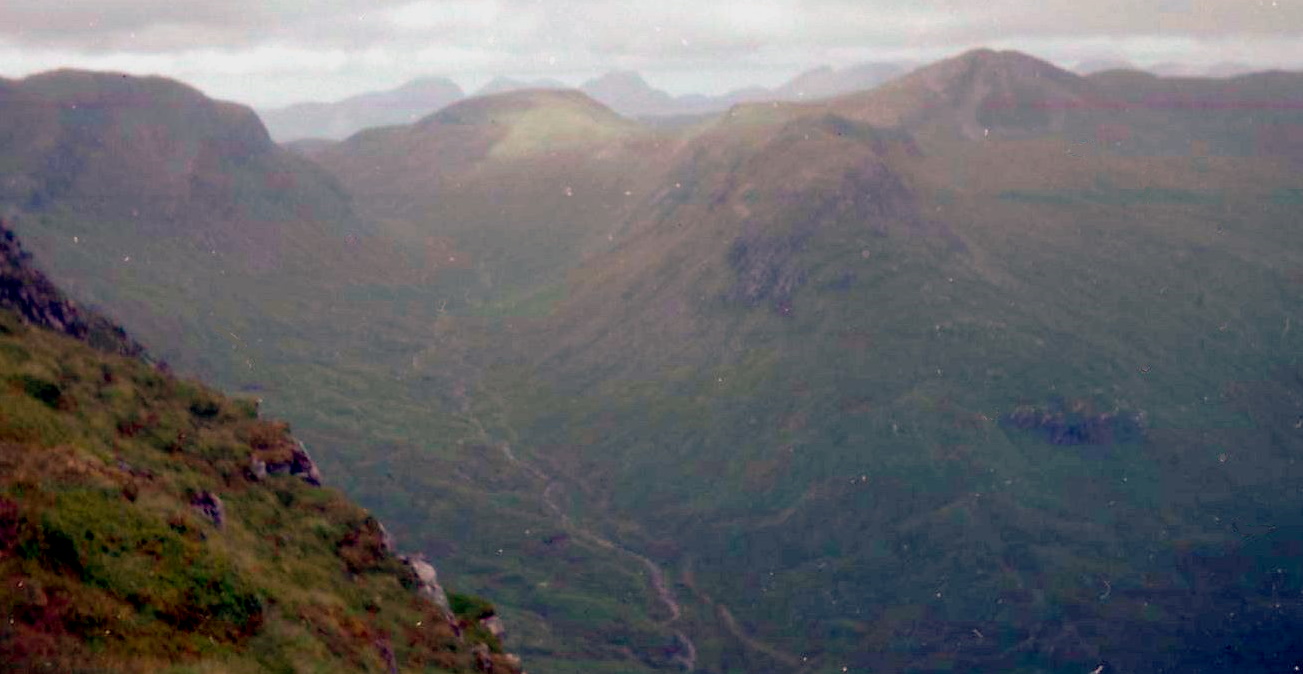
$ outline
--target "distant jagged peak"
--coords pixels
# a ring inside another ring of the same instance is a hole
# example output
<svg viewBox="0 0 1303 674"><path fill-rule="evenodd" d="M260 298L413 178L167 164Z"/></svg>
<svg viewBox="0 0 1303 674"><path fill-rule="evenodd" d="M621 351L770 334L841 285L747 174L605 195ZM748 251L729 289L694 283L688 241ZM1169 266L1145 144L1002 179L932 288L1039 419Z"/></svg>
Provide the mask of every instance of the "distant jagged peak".
<svg viewBox="0 0 1303 674"><path fill-rule="evenodd" d="M791 80L773 91L770 97L779 100L813 100L869 90L905 72L906 68L902 63L877 61L879 62L865 62L838 69L825 65L802 72Z"/></svg>
<svg viewBox="0 0 1303 674"><path fill-rule="evenodd" d="M650 85L640 73L629 70L615 70L584 83L580 88L585 93L622 114L632 116L673 114L681 111L681 106L672 95Z"/></svg>
<svg viewBox="0 0 1303 674"><path fill-rule="evenodd" d="M341 140L365 129L411 123L441 108L464 98L464 92L458 84L444 76L427 76L408 81L392 89L362 92L340 100L325 102L302 102L283 107L262 109L261 113L273 137L282 142L313 138Z"/></svg>
<svg viewBox="0 0 1303 674"><path fill-rule="evenodd" d="M458 84L447 77L432 75L409 80L395 87L383 90L365 91L334 100L324 101L303 101L275 108L263 109L264 114L277 115L287 113L336 108L341 106L364 105L393 100L409 100L413 97L432 96L456 100L464 96L464 92Z"/></svg>
<svg viewBox="0 0 1303 674"><path fill-rule="evenodd" d="M426 76L413 79L389 91L396 93L400 92L409 93L432 91L442 93L456 93L459 97L463 92L460 86L448 78L441 76Z"/></svg>
<svg viewBox="0 0 1303 674"><path fill-rule="evenodd" d="M1127 60L1119 58L1105 58L1103 59L1092 59L1079 62L1072 68L1072 71L1083 76L1088 76L1105 72L1122 70L1127 71L1141 69L1133 63Z"/></svg>
<svg viewBox="0 0 1303 674"><path fill-rule="evenodd" d="M581 88L588 89L603 86L635 87L649 89L653 89L641 74L633 70L612 70L598 77L592 79L584 83Z"/></svg>
<svg viewBox="0 0 1303 674"><path fill-rule="evenodd" d="M792 86L804 81L829 76L836 72L831 65L821 65L816 67L805 70L796 75L786 86Z"/></svg>
<svg viewBox="0 0 1303 674"><path fill-rule="evenodd" d="M630 70L614 70L581 84L580 90L618 111L628 114L655 114L673 109L675 101L673 96L650 85L640 73Z"/></svg>

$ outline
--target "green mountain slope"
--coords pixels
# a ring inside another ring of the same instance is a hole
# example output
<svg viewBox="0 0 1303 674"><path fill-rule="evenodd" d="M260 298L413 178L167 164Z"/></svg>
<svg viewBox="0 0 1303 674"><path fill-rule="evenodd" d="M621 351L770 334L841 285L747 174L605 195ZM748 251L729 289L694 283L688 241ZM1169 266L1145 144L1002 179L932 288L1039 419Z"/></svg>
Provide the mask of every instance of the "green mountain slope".
<svg viewBox="0 0 1303 674"><path fill-rule="evenodd" d="M0 197L13 225L61 284L84 301L109 305L147 342L167 345L161 354L183 368L218 377L225 386L236 386L229 374L250 358L196 336L231 333L248 342L287 337L287 325L245 321L251 313L275 321L276 310L257 306L262 300L255 289L274 283L285 289L284 303L315 304L320 312L329 297L318 282L303 283L304 271L324 266L352 270L351 282L375 282L382 273L364 271L395 269L384 252L375 250L351 213L347 197L329 176L309 162L274 146L250 109L212 101L193 89L168 80L62 70L4 84L11 94L0 98L4 142L0 147ZM173 349L169 345L199 338L207 348Z"/></svg>
<svg viewBox="0 0 1303 674"><path fill-rule="evenodd" d="M498 407L481 386L484 369L503 362L505 352L492 346L504 327L533 325L566 297L568 271L611 248L622 233L617 224L656 185L680 141L633 124L575 91L526 91L479 98L454 105L411 126L365 132L314 155L350 192L360 218L406 248L413 265L422 269L420 280L444 295L433 304L408 297L400 313L406 332L393 343L407 357L390 361L389 370L403 385L385 399L387 427L369 431L387 440L378 453L360 458L347 489L391 516L398 530L408 527L455 572L494 596L520 634L520 650L539 671L631 671L682 666L693 646L682 633L665 625L673 599L660 593L644 559L562 518L549 494L550 479L510 453L517 438L501 426ZM431 502L430 492L456 494L460 508L453 510ZM474 539L499 541L489 548Z"/></svg>
<svg viewBox="0 0 1303 674"><path fill-rule="evenodd" d="M509 428L527 444L515 450L561 482L572 516L603 528L672 570L696 633L723 637L702 657L720 669L837 671L842 666L900 671L1089 671L1103 659L1128 672L1160 667L1206 671L1283 663L1301 646L1291 638L1298 520L1292 507L1301 444L1298 316L1303 248L1294 220L1299 177L1287 155L1238 151L1236 141L1258 128L1251 118L1212 129L1196 108L1168 116L1168 129L1145 128L1163 109L1087 105L1109 95L1096 85L1020 55L977 52L911 75L876 91L816 106L744 106L690 142L663 187L626 224L630 238L577 273L556 318L521 341L533 375L502 367L491 381ZM1119 120L1136 123L1132 148L1094 130ZM1200 155L1142 150L1170 147L1174 138L1206 148ZM1292 120L1283 105L1272 125Z"/></svg>
<svg viewBox="0 0 1303 674"><path fill-rule="evenodd" d="M334 490L320 487L317 469L283 424L260 419L254 400L229 398L196 383L179 380L137 358L140 349L104 318L71 305L31 264L4 227L0 257L0 473L0 660L8 671L332 672L519 671L519 659L502 652L492 606L470 595L445 597L423 562L400 558L379 521Z"/></svg>
<svg viewBox="0 0 1303 674"><path fill-rule="evenodd" d="M386 235L408 244L413 264L423 267L424 275L454 296L447 308L493 315L533 308L545 312L564 282L566 272L585 257L609 249L616 232L615 226L665 170L658 159L670 152L674 140L622 118L575 90L529 90L471 99L449 107L410 126L371 130L315 154L313 158L337 177L353 199L359 215Z"/></svg>
<svg viewBox="0 0 1303 674"><path fill-rule="evenodd" d="M226 389L258 394L269 412L292 421L330 481L379 514L412 549L426 552L459 587L496 598L521 653L548 672L581 665L635 672L672 659L676 637L658 627L660 605L640 562L570 533L540 499L543 487L527 472L510 464L479 419L483 408L469 403L482 356L494 360L498 352L477 349L477 329L448 331L449 314L545 313L562 287L563 274L538 263L522 264L532 247L470 241L464 247L497 261L487 270L445 263L449 237L413 228L411 221L370 215L357 216L352 199L325 170L271 144L252 118L250 128L189 123L218 118L224 106L174 82L85 73L58 73L4 84L13 95L0 98L5 184L19 186L0 205L56 280L82 302L109 308L179 371L202 374ZM178 167L184 185L130 218L115 217L152 198L150 183L125 181L115 192L92 188L115 166ZM631 128L603 108L562 96L556 102L563 120L581 117L623 135ZM73 188L54 190L49 198L30 199L48 167L64 156L76 159ZM156 147L118 141L139 112L142 118L162 117ZM496 207L473 199L497 197L487 173L470 203L475 219ZM590 200L630 201L617 178L601 175L619 194L578 191ZM497 137L471 119L452 120L476 136ZM219 184L230 188L207 196L186 185ZM56 142L30 146L37 124ZM545 126L552 112L512 116ZM552 204L566 198L561 182L547 192ZM528 222L527 200L507 222ZM516 173L513 185L532 190L529 174ZM555 283L537 294L529 284L541 277ZM552 253L574 261L583 256L554 246ZM564 146L590 147L585 138L569 137ZM229 136L255 139L249 146L226 143ZM579 152L559 165L581 165ZM429 374L413 365L438 362ZM537 158L547 167L553 147ZM89 107L96 113L84 118L73 113ZM531 240L550 245L544 232Z"/></svg>

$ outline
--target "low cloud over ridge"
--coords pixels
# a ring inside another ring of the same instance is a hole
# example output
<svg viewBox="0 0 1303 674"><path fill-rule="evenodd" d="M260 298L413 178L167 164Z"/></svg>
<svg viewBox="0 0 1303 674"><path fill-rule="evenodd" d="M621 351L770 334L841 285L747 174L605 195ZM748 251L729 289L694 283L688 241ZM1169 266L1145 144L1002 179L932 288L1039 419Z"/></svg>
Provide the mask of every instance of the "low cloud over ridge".
<svg viewBox="0 0 1303 674"><path fill-rule="evenodd" d="M1303 4L1292 0L1101 0L989 1L925 0L904 6L885 0L773 0L702 2L687 0L414 0L407 2L248 0L106 3L101 0L7 0L0 8L0 74L12 77L64 65L167 75L185 79L217 95L270 105L311 98L332 99L360 90L382 88L427 73L481 81L494 74L554 76L576 80L614 67L664 73L658 83L671 89L712 91L750 83L735 78L752 72L752 81L771 84L813 65L883 58L931 59L975 44L1014 47L1065 60L1112 57L1151 62L1164 60L1241 61L1267 66L1299 67L1303 60Z"/></svg>

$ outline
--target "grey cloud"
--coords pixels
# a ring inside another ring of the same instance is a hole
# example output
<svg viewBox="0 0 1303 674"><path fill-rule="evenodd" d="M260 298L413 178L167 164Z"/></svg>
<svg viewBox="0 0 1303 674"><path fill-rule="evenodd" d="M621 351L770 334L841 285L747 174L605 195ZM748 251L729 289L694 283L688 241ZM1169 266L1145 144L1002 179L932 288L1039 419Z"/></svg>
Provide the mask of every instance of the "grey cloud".
<svg viewBox="0 0 1303 674"><path fill-rule="evenodd" d="M164 51L176 49L242 47L273 40L283 44L352 49L385 44L407 45L434 40L472 42L496 36L502 48L524 50L561 45L602 54L667 55L716 50L724 54L770 47L864 43L928 46L959 40L969 42L1027 36L1183 34L1194 37L1241 35L1297 35L1303 32L1303 4L1289 0L1090 0L983 0L920 0L910 3L875 0L634 1L434 0L423 3L404 2L252 0L134 0L128 3L99 0L7 0L0 4L0 40L84 51ZM446 19L446 26L432 25L426 35L388 20L386 14L411 5ZM497 7L494 20L515 30L458 21L487 5ZM781 25L758 26L749 15L766 12L783 17Z"/></svg>
<svg viewBox="0 0 1303 674"><path fill-rule="evenodd" d="M879 2L852 2L845 0L814 0L805 4L808 20L815 24L806 34L814 39L833 32L843 39L856 31L865 31L874 38L893 40L893 24L913 24L918 30L895 35L896 39L921 39L932 44L958 39L969 41L993 40L1010 37L1179 35L1205 37L1303 34L1303 4L1282 0L1040 0L1034 3L1023 0L922 0L908 5L909 20L901 22L902 12Z"/></svg>
<svg viewBox="0 0 1303 674"><path fill-rule="evenodd" d="M0 38L11 43L94 52L127 50L149 52L192 48L245 46L257 43L278 32L296 33L311 26L316 16L348 14L367 9L375 4L358 0L302 2L246 0L132 0L128 2L113 0L5 0L0 6Z"/></svg>
<svg viewBox="0 0 1303 674"><path fill-rule="evenodd" d="M0 73L12 76L65 65L171 75L230 96L265 101L336 97L426 74L556 76L565 73L591 75L616 67L701 79L700 73L795 71L823 63L841 64L883 58L925 60L981 45L1023 49L1050 58L1136 57L1138 51L1164 58L1230 58L1291 67L1303 62L1303 2L1293 0L890 0L0 0Z"/></svg>

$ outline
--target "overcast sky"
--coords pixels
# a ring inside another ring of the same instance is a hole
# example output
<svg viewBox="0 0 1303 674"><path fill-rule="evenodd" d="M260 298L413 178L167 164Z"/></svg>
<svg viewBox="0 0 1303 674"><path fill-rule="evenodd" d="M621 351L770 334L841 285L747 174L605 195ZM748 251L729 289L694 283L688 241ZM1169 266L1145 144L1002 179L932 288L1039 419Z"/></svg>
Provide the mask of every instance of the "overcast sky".
<svg viewBox="0 0 1303 674"><path fill-rule="evenodd" d="M15 77L64 66L174 76L218 97L266 107L304 100L331 100L362 91L389 88L418 76L444 74L470 90L497 74L527 77L552 77L573 83L611 69L638 69L653 83L674 93L715 92L751 84L774 85L807 68L823 64L843 66L870 60L927 61L977 46L1020 49L1067 66L1089 59L1124 58L1143 65L1171 61L1208 65L1226 61L1303 70L1303 0L399 0L0 0L0 76Z"/></svg>

